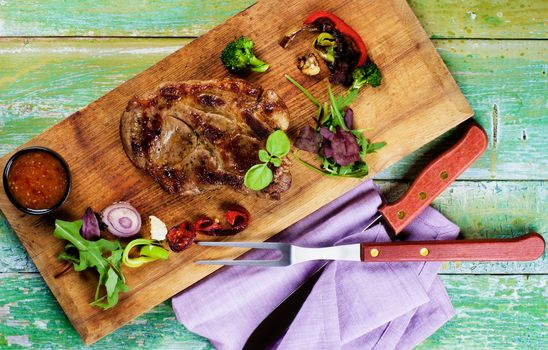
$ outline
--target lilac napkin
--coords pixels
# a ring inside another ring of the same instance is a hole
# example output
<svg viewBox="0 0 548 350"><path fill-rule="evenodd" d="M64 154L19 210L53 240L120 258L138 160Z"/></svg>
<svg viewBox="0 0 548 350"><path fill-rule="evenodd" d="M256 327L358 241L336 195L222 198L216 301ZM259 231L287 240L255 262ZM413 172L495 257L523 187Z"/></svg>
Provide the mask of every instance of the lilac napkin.
<svg viewBox="0 0 548 350"><path fill-rule="evenodd" d="M334 261L328 263L286 332L280 335L273 349L406 349L418 344L453 316L454 311L442 283L436 275L441 263L369 263ZM294 266L278 268L244 267L225 267L174 297L172 303L177 319L191 331L208 338L216 349L241 349L255 329L273 310L322 266L325 262L305 262ZM316 247L372 241L382 242L390 240L383 226L379 224L363 232L382 202L379 190L372 181L368 181L275 236L272 241L289 242L304 246ZM411 240L455 239L460 229L430 207L409 225L403 234ZM257 250L244 254L243 259L272 258L272 252Z"/></svg>

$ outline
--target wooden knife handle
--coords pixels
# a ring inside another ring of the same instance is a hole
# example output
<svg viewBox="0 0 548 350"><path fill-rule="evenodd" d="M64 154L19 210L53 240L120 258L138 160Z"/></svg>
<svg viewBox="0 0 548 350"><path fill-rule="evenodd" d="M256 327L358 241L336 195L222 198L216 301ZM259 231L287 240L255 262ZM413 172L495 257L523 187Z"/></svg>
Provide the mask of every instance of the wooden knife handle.
<svg viewBox="0 0 548 350"><path fill-rule="evenodd" d="M375 243L361 243L361 260L367 262L391 262L414 261L526 261L535 260L544 254L545 244L543 237L537 233L532 232L520 237L512 239L455 240L445 241L418 241Z"/></svg>
<svg viewBox="0 0 548 350"><path fill-rule="evenodd" d="M397 235L418 215L446 188L480 156L486 148L488 143L487 137L482 128L473 122L461 140L450 149L445 152L429 164L419 175L411 185L405 194L396 202L384 205L379 210L393 230L392 234Z"/></svg>

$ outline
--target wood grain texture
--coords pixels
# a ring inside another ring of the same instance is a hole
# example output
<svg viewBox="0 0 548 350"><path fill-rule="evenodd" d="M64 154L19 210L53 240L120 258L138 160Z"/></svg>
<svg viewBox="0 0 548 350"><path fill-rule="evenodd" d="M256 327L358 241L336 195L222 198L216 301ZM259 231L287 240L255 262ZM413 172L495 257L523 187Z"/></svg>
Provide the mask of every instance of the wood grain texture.
<svg viewBox="0 0 548 350"><path fill-rule="evenodd" d="M389 226L393 234L397 235L406 227L436 198L481 156L487 147L488 140L484 130L478 125L472 122L467 126L462 137L453 145L427 165L416 178L405 193L396 201L385 204L379 209L385 221Z"/></svg>
<svg viewBox="0 0 548 350"><path fill-rule="evenodd" d="M457 312L456 316L418 347L418 349L470 349L474 350L493 349L542 349L545 342L545 329L548 322L545 303L548 277L540 275L525 276L521 275L493 276L487 275L443 275L442 279ZM45 284L37 274L1 274L0 279L0 347L18 346L35 349L69 349L82 348L81 341ZM163 303L86 349L120 349L120 343L126 348L204 350L213 348L206 340L189 332L176 320L169 303Z"/></svg>
<svg viewBox="0 0 548 350"><path fill-rule="evenodd" d="M152 1L135 2L126 0L116 2L101 0L91 3L78 1L46 0L31 0L23 1L5 0L0 3L0 36L116 36L175 37L198 36L254 3L254 0L221 0L204 2L196 0L168 0L160 2ZM409 0L410 5L425 27L429 35L435 38L546 38L545 26L547 5L544 1L513 0L458 0Z"/></svg>
<svg viewBox="0 0 548 350"><path fill-rule="evenodd" d="M545 244L543 237L537 233L528 233L517 238L505 239L478 239L468 240L464 239L431 241L417 241L374 243L360 243L361 261L372 262L431 261L512 261L532 261L544 256Z"/></svg>
<svg viewBox="0 0 548 350"><path fill-rule="evenodd" d="M296 76L297 69L291 59L309 47L309 40L297 40L285 51L272 38L301 23L295 14L306 14L318 7L315 1L282 4L276 1L260 2L206 34L32 140L27 145L46 145L62 154L72 168L73 182L71 197L54 218L78 219L86 206L101 208L115 201L125 200L132 202L144 217L160 213L170 227L187 219L219 210L224 203L237 203L251 209L254 219L246 231L237 239L263 241L354 187L357 182L311 175L304 166L292 166L293 185L279 203L233 193L228 188L185 199L163 193L150 178L145 178L127 159L120 145L118 130L119 118L130 97L150 92L162 82L175 80L223 78L228 74L218 59L219 50L235 36L246 33L265 46L257 46L257 55L271 64L271 72L249 78L265 87L275 88L287 104L291 114L291 135L304 124L314 109L303 100L300 92L289 84L282 75L286 72ZM369 54L383 71L383 86L374 90L366 89L368 99L361 94L356 101L356 126L361 129L365 124L365 110L369 113L367 124L371 129L367 135L373 140L385 140L387 144L380 157L374 153L370 158L370 171L375 174L472 115L472 111L414 15L404 2L355 2L333 1L322 5L341 16L359 32L369 48ZM195 259L218 259L218 251L193 247L161 264L149 264L136 271L127 271L126 279L131 291L122 295L116 308L105 311L92 308L89 301L95 287L93 275L84 273L66 274L59 278L54 277L64 267L55 259L64 244L51 235L53 215L38 217L22 216L1 194L0 206L31 257L85 343L90 344L214 271L217 267L193 265ZM318 96L325 98L325 83L310 79L304 83ZM203 61L209 61L208 71L203 70ZM260 19L269 14L268 26ZM413 137L420 132L421 138Z"/></svg>
<svg viewBox="0 0 548 350"><path fill-rule="evenodd" d="M417 349L462 349L473 350L496 349L544 349L546 345L546 326L548 322L548 314L546 310L548 279L546 275L518 276L467 276L441 276L457 313L455 317L443 326L429 338L424 341Z"/></svg>
<svg viewBox="0 0 548 350"><path fill-rule="evenodd" d="M63 118L81 108L190 41L183 39L0 39L0 53L3 58L0 67L0 155L4 155ZM545 93L548 47L540 41L455 40L433 40L434 44L460 86L476 114L475 118L488 133L490 141L488 150L468 171L461 175L460 179L548 179L548 160L543 151L548 147L544 121L547 117L548 103ZM456 140L454 133L448 133L376 176L380 179L411 179L431 160L437 149L445 149Z"/></svg>

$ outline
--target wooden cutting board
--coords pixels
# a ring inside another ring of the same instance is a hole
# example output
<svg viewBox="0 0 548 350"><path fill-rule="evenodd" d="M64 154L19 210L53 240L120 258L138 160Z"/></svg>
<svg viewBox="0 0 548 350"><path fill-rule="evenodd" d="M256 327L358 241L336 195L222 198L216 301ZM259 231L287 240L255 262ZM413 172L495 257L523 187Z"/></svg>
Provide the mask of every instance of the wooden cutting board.
<svg viewBox="0 0 548 350"><path fill-rule="evenodd" d="M0 207L70 320L86 344L90 344L215 271L219 267L194 265L193 261L199 259L233 258L241 254L241 250L216 250L195 246L179 254L171 253L169 261L152 263L137 269L125 269L131 292L121 294L120 304L110 310L104 311L90 306L96 284L96 276L93 272L77 273L72 271L55 278L65 265L55 260L65 243L53 237L53 223L56 218L71 220L79 219L87 206L100 210L114 201L130 201L140 212L145 222L148 215L157 215L170 226L203 214L220 214L221 205L228 202L240 204L249 209L252 215L250 227L233 239L253 241L265 240L356 186L359 180L330 178L316 174L295 161L292 166L293 184L280 201L273 201L222 190L189 198L166 194L153 180L134 167L124 153L119 137L119 118L130 97L147 93L166 81L223 78L229 75L220 62L219 53L227 43L240 35L249 36L256 42L256 55L272 65L268 73L252 75L249 80L275 90L286 101L291 113L290 135L294 136L298 128L312 121L315 110L306 98L282 76L287 72L301 82L322 100L326 99L327 78L306 78L296 69L296 56L310 50L312 36L296 40L285 50L277 42L289 30L299 26L310 11L321 9L334 12L359 32L367 45L369 54L381 69L384 78L381 87L363 89L353 106L358 128L368 128L366 135L373 141L386 141L388 146L368 158L372 176L474 114L406 2L402 0L382 1L281 1L273 0L259 2L193 42L21 146L40 145L51 148L63 155L70 166L73 176L73 190L67 203L57 212L42 217L25 215L11 205L4 193L0 193ZM2 169L11 154L7 154L0 162Z"/></svg>

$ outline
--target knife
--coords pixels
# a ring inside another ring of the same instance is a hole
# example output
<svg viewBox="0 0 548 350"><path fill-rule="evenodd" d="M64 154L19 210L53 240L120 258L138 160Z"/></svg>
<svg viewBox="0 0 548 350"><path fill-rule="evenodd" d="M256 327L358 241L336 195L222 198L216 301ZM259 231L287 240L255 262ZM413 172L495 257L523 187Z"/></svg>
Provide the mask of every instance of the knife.
<svg viewBox="0 0 548 350"><path fill-rule="evenodd" d="M481 127L472 122L459 142L431 162L417 177L403 196L395 202L383 205L379 208L378 212L364 230L365 230L382 221L390 236L394 238L434 200L441 193L484 152L488 144L487 135Z"/></svg>

